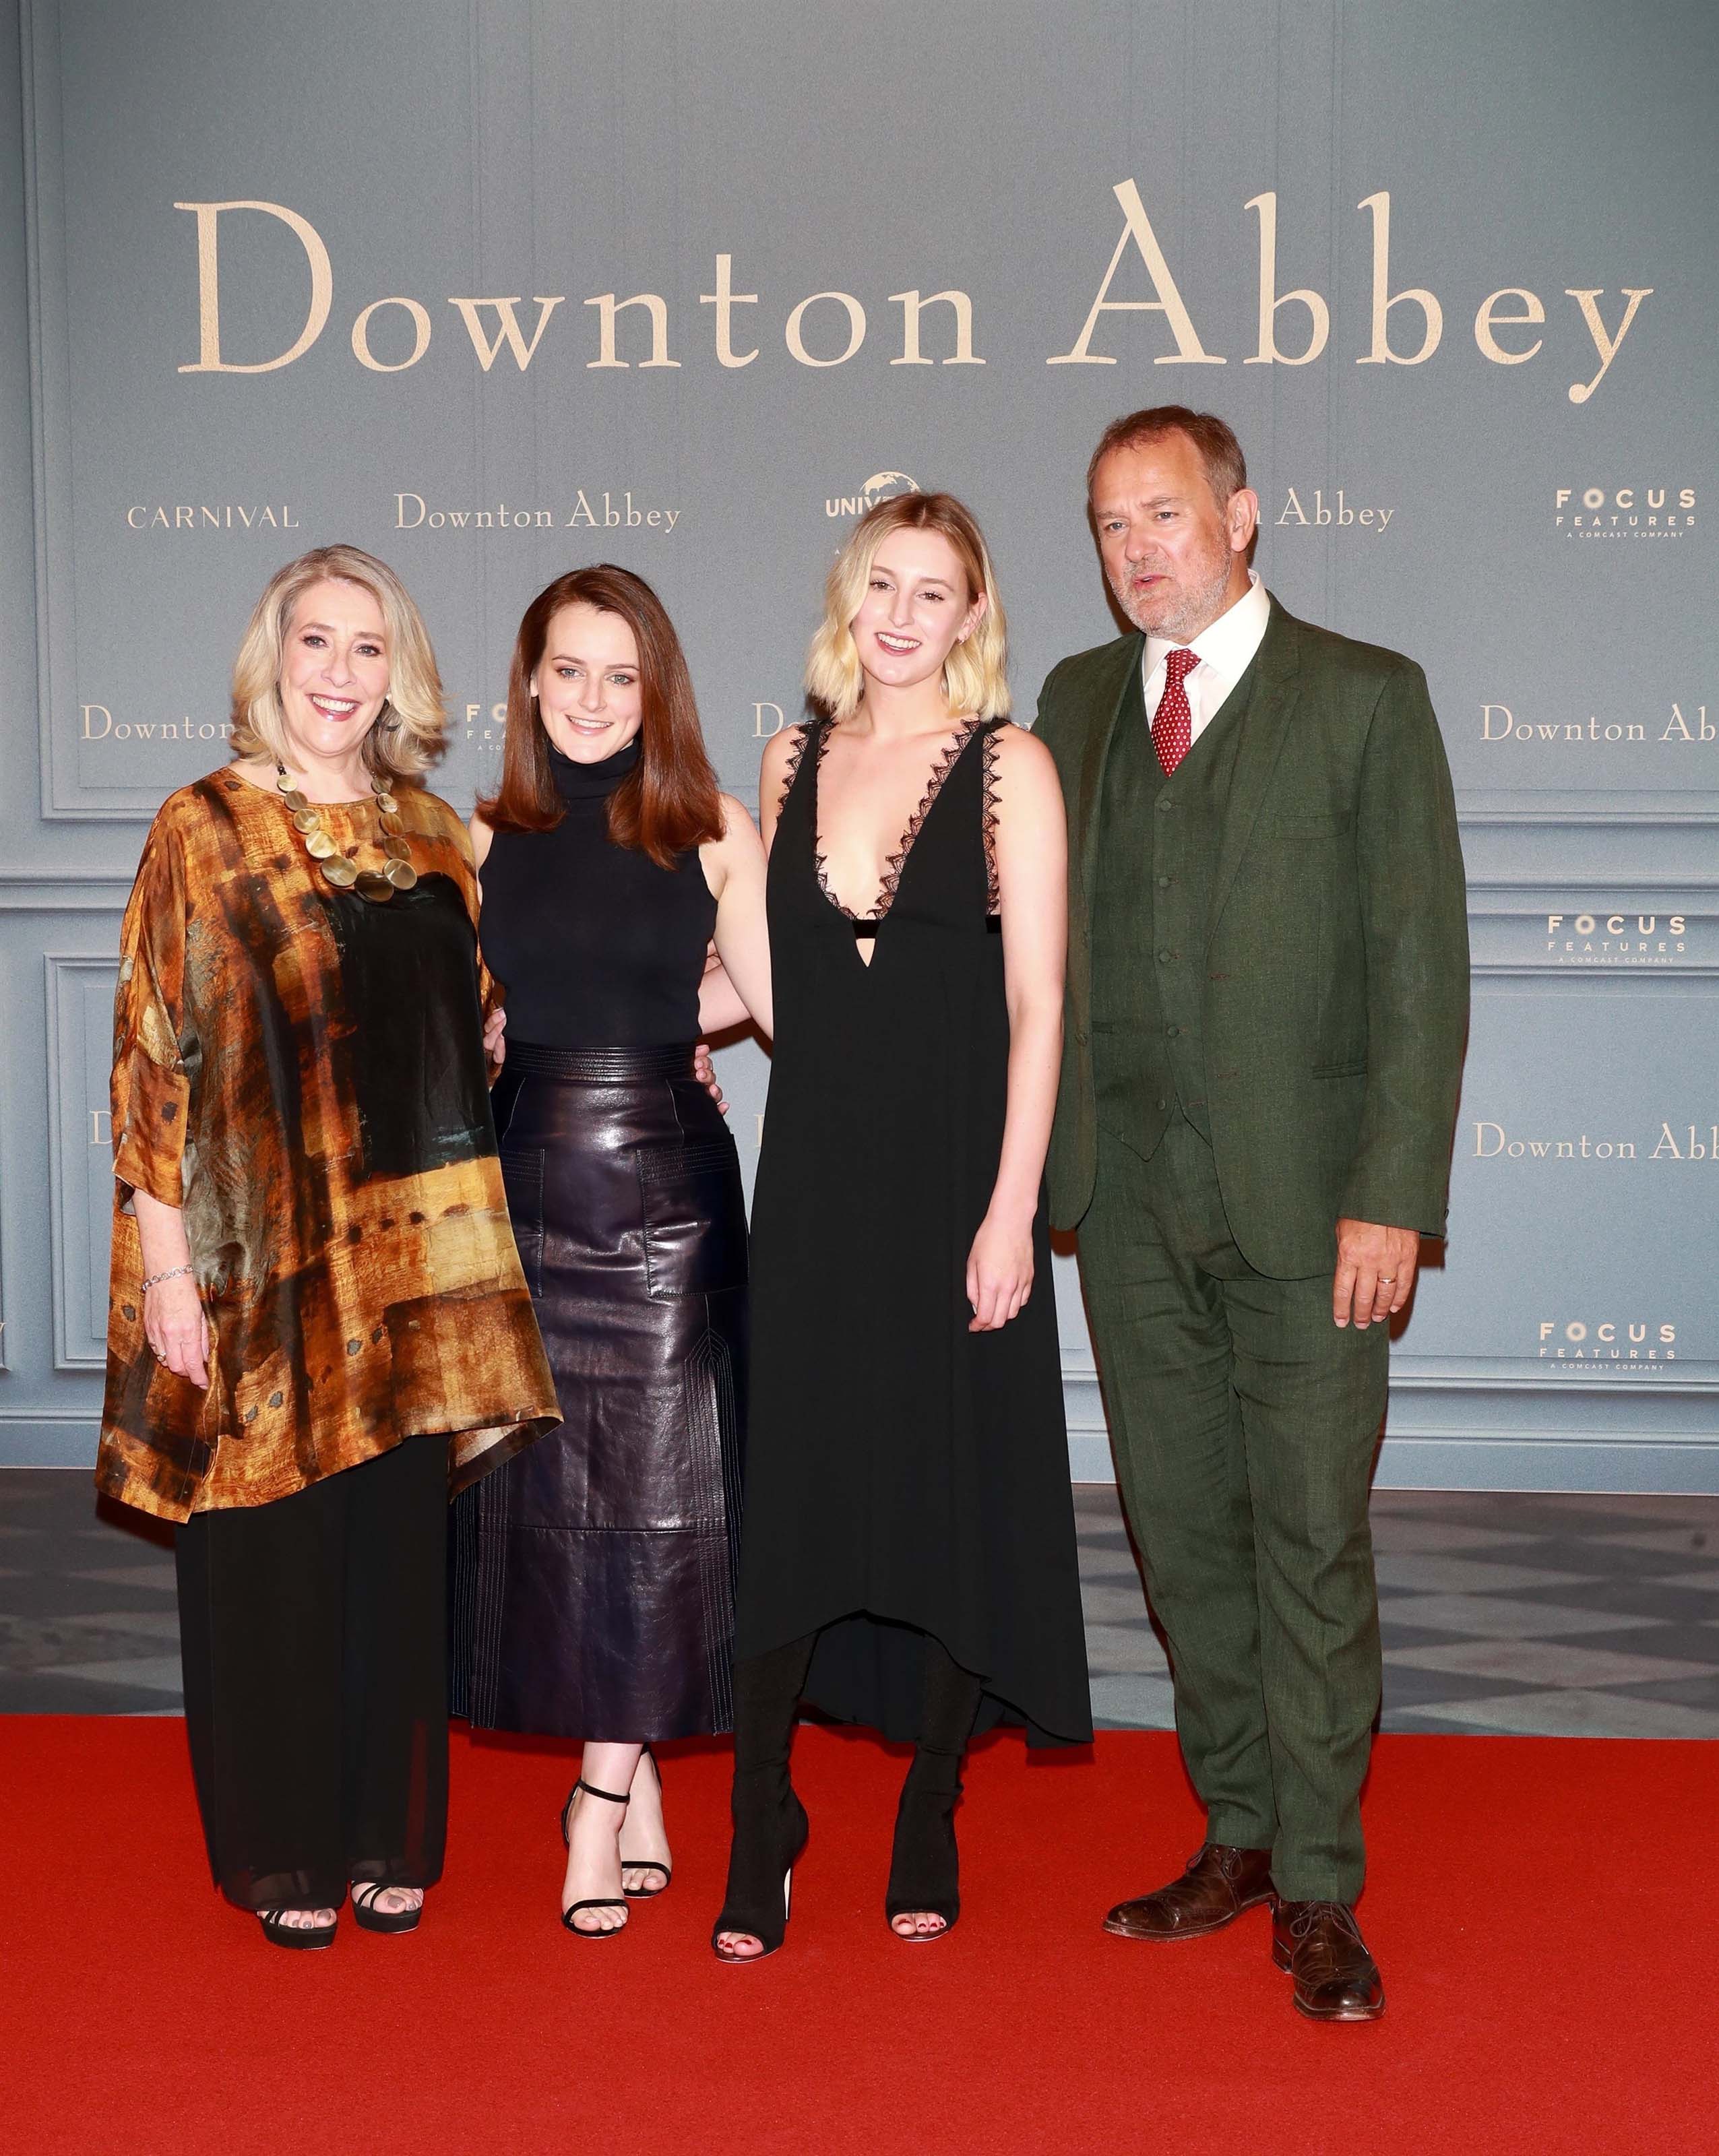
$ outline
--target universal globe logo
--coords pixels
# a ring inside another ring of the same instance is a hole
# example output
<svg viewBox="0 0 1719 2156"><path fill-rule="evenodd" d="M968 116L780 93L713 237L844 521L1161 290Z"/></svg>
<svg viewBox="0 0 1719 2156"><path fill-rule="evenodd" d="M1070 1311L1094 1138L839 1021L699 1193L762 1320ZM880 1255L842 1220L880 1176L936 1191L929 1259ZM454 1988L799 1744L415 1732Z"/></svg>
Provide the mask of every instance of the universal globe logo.
<svg viewBox="0 0 1719 2156"><path fill-rule="evenodd" d="M904 472L886 470L872 475L855 495L827 498L824 505L826 517L832 519L858 517L868 512L881 500L921 492L917 481Z"/></svg>

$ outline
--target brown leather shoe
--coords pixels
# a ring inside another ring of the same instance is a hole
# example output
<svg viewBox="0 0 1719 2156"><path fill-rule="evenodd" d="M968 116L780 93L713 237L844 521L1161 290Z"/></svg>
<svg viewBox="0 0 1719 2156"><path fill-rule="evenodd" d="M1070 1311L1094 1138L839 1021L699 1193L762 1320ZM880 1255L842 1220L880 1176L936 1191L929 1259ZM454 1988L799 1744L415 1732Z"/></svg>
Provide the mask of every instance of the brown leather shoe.
<svg viewBox="0 0 1719 2156"><path fill-rule="evenodd" d="M1352 1908L1342 1903L1326 1901L1280 1901L1273 1916L1273 1958L1277 1966L1293 1975L1295 2007L1306 2016L1323 2020L1350 2022L1378 2020L1385 2008L1381 1974L1361 1935Z"/></svg>
<svg viewBox="0 0 1719 2156"><path fill-rule="evenodd" d="M1102 1926L1106 1933L1134 1938L1166 1940L1198 1938L1223 1928L1249 1908L1271 1899L1270 1851L1207 1844L1189 1860L1181 1877L1162 1888L1118 1905L1109 1912Z"/></svg>

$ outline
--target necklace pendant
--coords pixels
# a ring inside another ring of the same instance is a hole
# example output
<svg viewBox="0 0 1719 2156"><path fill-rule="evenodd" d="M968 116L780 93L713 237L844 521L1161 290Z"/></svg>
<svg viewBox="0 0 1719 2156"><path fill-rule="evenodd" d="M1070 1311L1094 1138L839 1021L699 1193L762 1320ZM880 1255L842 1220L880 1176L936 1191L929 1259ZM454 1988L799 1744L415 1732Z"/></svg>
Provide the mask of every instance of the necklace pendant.
<svg viewBox="0 0 1719 2156"><path fill-rule="evenodd" d="M325 882L337 891L355 890L357 896L372 905L390 901L396 889L411 889L418 880L404 833L398 825L399 806L387 784L372 777L372 791L378 806L378 826L386 860L382 870L360 870L324 829L319 810L294 783L283 766L277 762L276 788L290 812L294 826L302 838L307 855L319 865Z"/></svg>

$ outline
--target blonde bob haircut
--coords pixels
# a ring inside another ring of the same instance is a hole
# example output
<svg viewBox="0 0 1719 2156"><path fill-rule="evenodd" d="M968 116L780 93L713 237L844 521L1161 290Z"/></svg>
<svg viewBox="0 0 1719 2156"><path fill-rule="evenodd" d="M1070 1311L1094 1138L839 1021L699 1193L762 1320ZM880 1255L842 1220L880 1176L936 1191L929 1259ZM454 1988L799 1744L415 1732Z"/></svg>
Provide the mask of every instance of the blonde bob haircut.
<svg viewBox="0 0 1719 2156"><path fill-rule="evenodd" d="M1006 675L1007 631L988 551L976 521L963 504L946 491L897 495L877 503L854 527L827 578L824 617L810 644L804 684L812 702L838 722L852 716L864 696L863 672L850 627L862 604L875 557L883 542L897 530L938 531L952 544L966 577L967 604L983 593L988 606L967 641L952 646L944 666L944 686L951 713L987 718L1008 716L1012 703Z"/></svg>
<svg viewBox="0 0 1719 2156"><path fill-rule="evenodd" d="M295 608L306 590L323 579L360 585L373 596L382 615L389 666L388 695L362 747L367 771L382 781L415 779L441 756L444 744L445 720L442 685L432 645L418 609L394 572L377 557L352 546L338 544L310 550L277 571L258 600L241 641L233 669L231 715L234 755L286 762L285 723L278 688L285 642Z"/></svg>

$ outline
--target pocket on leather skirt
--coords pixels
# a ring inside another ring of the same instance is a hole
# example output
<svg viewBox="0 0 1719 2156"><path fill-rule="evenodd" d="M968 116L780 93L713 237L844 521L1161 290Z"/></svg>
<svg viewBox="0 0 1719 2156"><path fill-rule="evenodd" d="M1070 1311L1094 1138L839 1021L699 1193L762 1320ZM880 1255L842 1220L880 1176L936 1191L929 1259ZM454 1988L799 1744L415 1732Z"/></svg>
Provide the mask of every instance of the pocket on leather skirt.
<svg viewBox="0 0 1719 2156"><path fill-rule="evenodd" d="M685 1143L639 1147L634 1156L639 1184L648 1293L654 1301L718 1293L747 1285L747 1256L743 1195L736 1147L726 1132L717 1137Z"/></svg>
<svg viewBox="0 0 1719 2156"><path fill-rule="evenodd" d="M542 1148L504 1147L500 1147L499 1157L510 1219L528 1292L534 1301L541 1300L542 1285L544 1153Z"/></svg>

